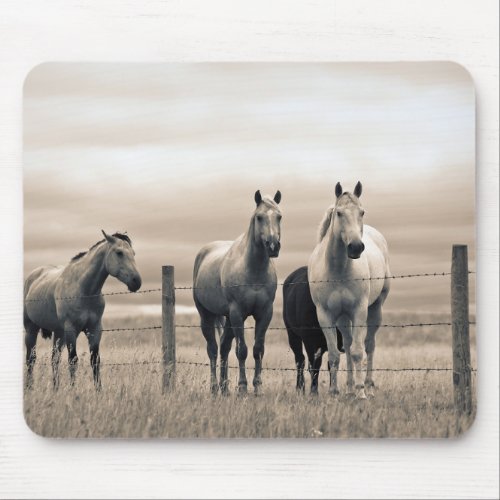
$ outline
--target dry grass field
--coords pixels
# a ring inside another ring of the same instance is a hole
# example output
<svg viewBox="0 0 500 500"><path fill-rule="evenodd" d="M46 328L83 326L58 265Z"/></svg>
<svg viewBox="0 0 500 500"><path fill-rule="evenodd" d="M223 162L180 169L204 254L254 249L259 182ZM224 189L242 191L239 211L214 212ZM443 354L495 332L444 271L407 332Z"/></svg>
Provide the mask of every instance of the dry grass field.
<svg viewBox="0 0 500 500"><path fill-rule="evenodd" d="M263 371L264 394L256 398L250 390L248 397L237 397L235 393L237 369L230 370L232 394L227 397L209 395L209 367L178 363L176 390L166 395L162 395L160 357L161 335L159 329L130 332L105 332L101 346L103 391L97 393L93 387L86 338L80 335L78 349L80 362L75 386L70 388L66 354L61 365L61 388L56 392L52 389L51 368L49 363L50 343L39 338L34 389L25 392L24 411L27 424L35 433L49 437L169 437L173 438L258 437L302 438L349 437L450 437L458 435L469 427L473 419L457 421L453 408L452 377L450 371L377 372L374 379L378 387L375 399L364 401L349 400L345 395L345 373L340 374L341 396L335 399L328 395L328 373L320 373L320 394L315 397L295 393L295 371ZM376 368L451 368L451 331L449 325L399 329L385 328L379 330L375 362ZM204 338L198 328L177 328L177 357L179 361L207 363ZM288 345L285 331L272 330L267 333L264 366L270 368L294 368L294 359ZM105 320L104 328L129 328L160 324L160 318L149 316ZM416 314L386 314L383 322L403 324L423 321ZM199 319L194 316L179 316L176 323L196 325ZM473 367L477 366L474 346L475 330L471 327ZM253 372L253 359L249 355L247 375L251 383ZM283 326L278 311L271 326ZM448 321L445 316L436 315L431 322ZM238 364L233 351L230 357L231 366ZM251 346L254 340L248 330L247 343ZM345 368L345 359L341 360L341 368Z"/></svg>

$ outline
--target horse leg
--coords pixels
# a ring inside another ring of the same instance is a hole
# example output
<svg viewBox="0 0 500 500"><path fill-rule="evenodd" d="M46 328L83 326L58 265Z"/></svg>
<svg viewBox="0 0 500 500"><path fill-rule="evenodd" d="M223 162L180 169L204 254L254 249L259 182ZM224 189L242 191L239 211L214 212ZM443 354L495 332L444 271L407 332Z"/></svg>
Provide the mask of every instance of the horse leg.
<svg viewBox="0 0 500 500"><path fill-rule="evenodd" d="M58 331L54 331L53 340L52 357L53 385L55 391L59 388L59 361L60 363L61 352L65 342L64 332Z"/></svg>
<svg viewBox="0 0 500 500"><path fill-rule="evenodd" d="M100 321L95 327L91 328L87 334L88 341L89 345L90 357L90 362L93 374L93 379L95 388L98 392L102 387L100 373L100 357L99 350L100 342L102 334L102 326Z"/></svg>
<svg viewBox="0 0 500 500"><path fill-rule="evenodd" d="M73 386L75 382L78 360L76 349L77 333L73 326L69 323L65 323L65 342L67 347L68 353L68 362L70 378L70 385Z"/></svg>
<svg viewBox="0 0 500 500"><path fill-rule="evenodd" d="M255 325L255 341L253 349L253 355L255 362L255 370L253 382L254 390L255 394L258 394L262 385L261 372L262 374L262 360L264 355L265 345L265 337L267 329L271 321L273 313L273 308L272 303L266 309L264 313L260 314L255 317L256 322ZM303 379L303 372L302 377Z"/></svg>
<svg viewBox="0 0 500 500"><path fill-rule="evenodd" d="M236 339L236 354L239 365L239 371L238 390L240 394L245 394L247 391L247 381L245 367L248 351L244 335L244 320L237 306L233 305L230 308L230 313L229 317L233 333Z"/></svg>
<svg viewBox="0 0 500 500"><path fill-rule="evenodd" d="M313 354L312 356L309 356L309 366L311 377L311 387L310 392L315 395L318 394L318 389L319 373L321 368L323 352L323 350L320 346Z"/></svg>
<svg viewBox="0 0 500 500"><path fill-rule="evenodd" d="M334 396L339 394L337 378L340 360L340 352L337 346L337 341L336 320L325 310L321 307L317 308L318 321L321 326L327 343L328 351L328 359L330 364L329 368L330 372L330 394Z"/></svg>
<svg viewBox="0 0 500 500"><path fill-rule="evenodd" d="M218 385L216 373L217 353L218 348L215 333L215 324L216 316L208 311L204 310L200 311L201 325L202 332L207 343L207 352L210 364L210 383L211 391L214 396L218 391Z"/></svg>
<svg viewBox="0 0 500 500"><path fill-rule="evenodd" d="M220 352L221 359L220 374L220 382L221 394L228 395L229 391L228 386L228 356L231 349L232 343L234 336L230 321L227 317L226 321L221 339Z"/></svg>
<svg viewBox="0 0 500 500"><path fill-rule="evenodd" d="M36 359L36 344L39 328L39 327L30 321L25 321L25 334L26 356L27 375L26 378L25 386L27 389L31 389L33 385L33 370Z"/></svg>
<svg viewBox="0 0 500 500"><path fill-rule="evenodd" d="M350 345L349 346L345 346L346 358L347 380L347 396L355 396L354 385L354 370L352 358L351 354Z"/></svg>
<svg viewBox="0 0 500 500"><path fill-rule="evenodd" d="M303 353L302 343L302 339L292 331L294 330L291 327L287 326L287 329L289 345L293 352L295 357L295 362L297 370L297 379L296 388L298 392L304 392L305 390L304 369L305 363L305 357Z"/></svg>
<svg viewBox="0 0 500 500"><path fill-rule="evenodd" d="M367 369L365 383L368 398L369 397L374 397L374 389L375 385L373 379L373 365L375 346L375 336L380 324L382 320L382 310L380 301L377 301L368 308L368 315L367 322L368 326L367 331L367 335L365 341L365 351L367 355Z"/></svg>
<svg viewBox="0 0 500 500"><path fill-rule="evenodd" d="M352 324L347 316L341 316L337 322L337 326L340 331L342 335L343 341L343 345L346 355L347 383L347 395L352 396L354 395L354 379L352 358L351 354L352 336Z"/></svg>
<svg viewBox="0 0 500 500"><path fill-rule="evenodd" d="M366 338L367 326L366 328L367 316L367 307L360 307L353 317L353 326L351 327L352 335L352 344L350 347L350 353L354 367L354 375L356 395L356 399L366 399L366 396L362 373L363 347L363 343Z"/></svg>

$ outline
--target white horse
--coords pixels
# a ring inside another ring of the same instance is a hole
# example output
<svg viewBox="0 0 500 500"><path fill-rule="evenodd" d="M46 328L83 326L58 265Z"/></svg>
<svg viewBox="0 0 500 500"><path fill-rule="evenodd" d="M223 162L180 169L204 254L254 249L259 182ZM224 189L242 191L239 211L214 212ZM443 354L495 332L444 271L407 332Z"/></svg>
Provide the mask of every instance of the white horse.
<svg viewBox="0 0 500 500"><path fill-rule="evenodd" d="M272 318L274 301L277 285L277 277L274 265L271 259L278 257L280 249L280 223L282 215L278 205L281 199L281 194L278 190L273 199L263 196L258 190L255 194L256 206L247 231L234 241L215 241L203 247L196 256L193 280L194 289L193 293L194 301L200 315L202 332L206 340L211 372L211 390L214 395L218 390L216 373L217 351L217 343L215 335L215 325L224 324L224 332L221 339L220 352L221 357L220 380L221 393L227 394L228 358L232 342L236 336L236 353L239 363L239 377L238 388L240 393L247 393L247 382L245 370L245 363L247 356L247 347L244 334L244 322L249 315L255 318L255 342L253 350L253 356L255 360L255 375L253 381L255 393L259 392L266 331Z"/></svg>
<svg viewBox="0 0 500 500"><path fill-rule="evenodd" d="M339 182L335 187L336 203L327 210L320 226L319 241L310 258L308 265L308 276L312 298L316 306L318 319L327 341L330 367L330 392L335 395L339 393L337 385L337 378L340 356L337 346L336 325L342 331L348 371L347 381L348 393L353 393L355 381L356 397L361 400L374 395L374 384L372 376L375 336L382 319L382 306L388 294L390 286L390 275L387 244L383 236L374 228L363 224L364 210L359 200L363 186L358 182L353 193L344 192ZM367 354L367 367L365 380L363 384L362 371L363 347Z"/></svg>
<svg viewBox="0 0 500 500"><path fill-rule="evenodd" d="M102 231L105 238L95 244L86 252L79 253L65 266L43 266L32 271L25 280L24 291L24 316L27 374L27 387L32 386L32 372L36 357L36 347L37 335L41 328L43 338L50 338L53 334L53 346L52 359L54 388L59 384L58 368L62 347L67 344L71 383L74 383L78 359L76 351L76 341L80 332L84 331L88 339L94 382L97 388L101 387L99 347L102 331L101 319L105 308L105 300L101 294L101 290L108 276L114 276L127 285L130 291L136 292L141 287L141 277L136 266L131 240L127 235L118 233L109 235Z"/></svg>

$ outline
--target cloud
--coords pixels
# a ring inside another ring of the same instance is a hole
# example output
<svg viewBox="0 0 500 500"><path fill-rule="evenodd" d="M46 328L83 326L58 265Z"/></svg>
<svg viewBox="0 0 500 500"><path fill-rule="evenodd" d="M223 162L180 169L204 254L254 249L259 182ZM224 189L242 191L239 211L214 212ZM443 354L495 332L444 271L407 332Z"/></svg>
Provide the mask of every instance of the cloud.
<svg viewBox="0 0 500 500"><path fill-rule="evenodd" d="M99 229L129 231L146 288L159 286L161 265L175 264L178 283L190 284L194 258L201 245L216 239L233 239L245 230L254 207L253 194L257 188L272 195L278 187L283 193L283 250L277 262L280 280L298 266L305 264L315 244L317 226L327 206L333 202L333 187L339 179L350 190L358 179L364 183L363 202L367 212L366 222L380 229L389 241L393 274L448 270L452 243L470 244L470 257L474 260L474 102L472 85L460 67L449 64L341 65L95 65L51 64L37 67L25 84L25 179L25 273L44 263L61 264L102 237ZM387 306L394 308L428 307L447 308L446 285L398 281L394 286ZM152 296L117 296L117 303L128 307L136 303L146 307ZM192 303L188 293L177 299L186 307ZM112 279L106 286L112 290L124 287Z"/></svg>

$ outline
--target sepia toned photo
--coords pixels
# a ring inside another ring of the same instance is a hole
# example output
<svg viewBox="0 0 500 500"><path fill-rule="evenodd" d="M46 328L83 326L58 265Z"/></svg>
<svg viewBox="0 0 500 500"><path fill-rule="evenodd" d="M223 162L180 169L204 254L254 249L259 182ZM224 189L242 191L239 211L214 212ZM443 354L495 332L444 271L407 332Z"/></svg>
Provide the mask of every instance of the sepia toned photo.
<svg viewBox="0 0 500 500"><path fill-rule="evenodd" d="M444 438L460 436L471 426L476 412L475 247L475 107L473 82L461 65L445 62L395 63L46 63L32 69L24 84L24 414L27 425L40 436L64 438Z"/></svg>

